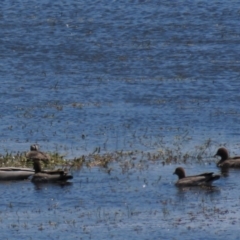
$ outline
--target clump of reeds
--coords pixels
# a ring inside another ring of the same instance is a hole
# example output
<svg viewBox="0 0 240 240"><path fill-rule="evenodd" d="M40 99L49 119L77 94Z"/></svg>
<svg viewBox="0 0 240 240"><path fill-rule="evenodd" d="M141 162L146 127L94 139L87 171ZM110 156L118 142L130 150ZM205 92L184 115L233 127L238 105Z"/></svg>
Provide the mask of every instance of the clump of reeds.
<svg viewBox="0 0 240 240"><path fill-rule="evenodd" d="M181 149L181 143L175 144L171 147L167 146L162 146L154 151L147 151L147 152L135 150L136 151L116 151L112 152L100 153L100 151L95 151L92 153L80 156L73 159L66 159L66 156L60 154L56 152L48 153L51 159L48 163L48 167L51 166L53 167L58 166L67 167L73 169L79 169L84 166L87 167L101 167L105 169L109 168L110 163L117 162L121 167L126 168L142 167L145 163L146 164L157 162L163 163L163 165L167 164L192 163L197 162L197 163L213 161L211 154L211 148L213 144L211 140L207 140L202 146L198 146L191 150L184 153ZM8 152L4 155L0 155L0 167L6 167L10 166L15 167L31 167L31 162L27 161L25 152L21 153L13 154Z"/></svg>
<svg viewBox="0 0 240 240"><path fill-rule="evenodd" d="M15 167L25 167L29 165L31 164L26 160L25 153L21 153L19 152L16 154L8 153L8 152L4 155L0 155L0 167L10 167L8 166Z"/></svg>

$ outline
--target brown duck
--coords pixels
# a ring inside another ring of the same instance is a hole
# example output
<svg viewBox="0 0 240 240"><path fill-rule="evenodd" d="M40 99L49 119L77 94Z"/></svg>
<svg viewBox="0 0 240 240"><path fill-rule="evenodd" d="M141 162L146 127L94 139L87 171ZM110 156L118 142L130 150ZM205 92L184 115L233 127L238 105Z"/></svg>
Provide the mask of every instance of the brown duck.
<svg viewBox="0 0 240 240"><path fill-rule="evenodd" d="M34 160L33 161L33 168L34 166L35 173L32 178L32 182L64 182L68 180L73 178L73 176L69 174L69 173L65 171L60 169L58 170L42 170L40 163L40 160L36 159Z"/></svg>
<svg viewBox="0 0 240 240"><path fill-rule="evenodd" d="M216 154L214 155L215 157L217 156L221 157L220 161L217 164L218 167L225 168L240 168L240 156L230 157L227 149L223 147L222 147L218 149Z"/></svg>
<svg viewBox="0 0 240 240"><path fill-rule="evenodd" d="M32 182L63 182L73 178L72 175L68 174L66 171L60 170L42 170L41 166L40 161L47 162L51 159L50 158L49 155L45 153L38 150L38 145L36 144L34 144L30 146L30 151L26 153L26 158L31 161L33 161L33 166L35 174L32 177Z"/></svg>
<svg viewBox="0 0 240 240"><path fill-rule="evenodd" d="M214 173L213 172L198 174L200 175L186 176L183 168L182 167L178 167L173 174L175 174L177 175L179 179L176 183L177 186L196 186L211 185L212 182L219 179L220 177L220 175L214 175Z"/></svg>
<svg viewBox="0 0 240 240"><path fill-rule="evenodd" d="M26 158L29 160L38 160L49 161L50 159L49 155L43 152L39 151L39 148L37 144L34 144L30 146L30 151L26 153Z"/></svg>

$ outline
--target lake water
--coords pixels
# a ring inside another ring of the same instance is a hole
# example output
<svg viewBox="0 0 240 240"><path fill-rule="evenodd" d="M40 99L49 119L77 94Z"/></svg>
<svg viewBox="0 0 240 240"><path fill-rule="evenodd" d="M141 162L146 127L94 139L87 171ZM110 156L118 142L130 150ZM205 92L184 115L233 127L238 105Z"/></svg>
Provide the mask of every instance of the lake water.
<svg viewBox="0 0 240 240"><path fill-rule="evenodd" d="M209 160L220 145L226 145L232 155L239 153L239 121L240 34L239 27L240 3L221 1L92 1L25 1L3 1L0 10L0 98L1 104L0 121L0 153L26 151L31 143L38 143L42 150L59 152L69 159L93 152L97 148L101 149L100 153L119 151L130 151L157 152L166 149L178 150L182 154L190 152L196 157L199 148L211 139L211 145L206 154ZM2 198L0 208L2 239L33 239L88 239L177 239L181 236L186 239L192 239L199 231L199 238L218 239L239 239L240 231L236 228L239 224L239 209L238 171L231 171L229 176L218 181L214 190L195 190L182 191L175 188L176 177L171 175L177 165L168 165L163 167L159 158L159 163L145 163L143 169L135 167L123 173L119 163L112 166L113 170L110 175L100 168L82 169L73 173L74 177L72 184L65 186L35 186L29 182L1 183ZM192 174L202 171L219 171L214 164L186 164L187 173Z"/></svg>

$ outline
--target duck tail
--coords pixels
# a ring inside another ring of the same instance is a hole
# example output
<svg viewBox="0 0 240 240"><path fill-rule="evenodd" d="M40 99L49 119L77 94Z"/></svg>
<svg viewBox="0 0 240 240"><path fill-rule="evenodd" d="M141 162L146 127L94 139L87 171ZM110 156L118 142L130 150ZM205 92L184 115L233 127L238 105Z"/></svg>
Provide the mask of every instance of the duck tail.
<svg viewBox="0 0 240 240"><path fill-rule="evenodd" d="M73 179L73 176L69 174L67 174L63 176L64 179L62 180L66 180Z"/></svg>
<svg viewBox="0 0 240 240"><path fill-rule="evenodd" d="M211 182L214 181L218 180L218 178L219 180L221 176L218 174L214 175L212 175L212 177L210 179Z"/></svg>

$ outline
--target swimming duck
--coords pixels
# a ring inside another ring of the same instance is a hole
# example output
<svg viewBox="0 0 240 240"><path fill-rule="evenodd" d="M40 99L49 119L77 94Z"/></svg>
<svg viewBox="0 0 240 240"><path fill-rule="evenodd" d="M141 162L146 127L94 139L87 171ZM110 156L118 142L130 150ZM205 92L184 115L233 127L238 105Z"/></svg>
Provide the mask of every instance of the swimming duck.
<svg viewBox="0 0 240 240"><path fill-rule="evenodd" d="M179 179L176 183L177 186L198 186L209 185L214 181L219 179L220 177L220 175L213 175L213 172L198 174L200 175L188 176L186 177L184 169L182 167L178 167L173 174L174 174L178 175Z"/></svg>
<svg viewBox="0 0 240 240"><path fill-rule="evenodd" d="M218 156L222 158L220 160L217 164L218 167L225 168L240 168L240 156L230 157L227 149L223 147L222 147L218 149L216 155L215 153L214 157Z"/></svg>
<svg viewBox="0 0 240 240"><path fill-rule="evenodd" d="M8 181L15 180L22 180L27 179L32 175L34 174L34 170L30 168L26 168L10 167L4 167L0 168L0 181L4 180Z"/></svg>
<svg viewBox="0 0 240 240"><path fill-rule="evenodd" d="M73 176L69 174L65 171L60 169L58 170L42 170L40 163L40 160L36 159L34 160L33 161L33 165L35 172L35 173L32 178L32 182L63 182L73 178Z"/></svg>
<svg viewBox="0 0 240 240"><path fill-rule="evenodd" d="M26 158L29 160L42 160L49 161L50 159L49 155L43 152L39 151L39 148L37 144L34 144L30 146L30 151L26 153Z"/></svg>

